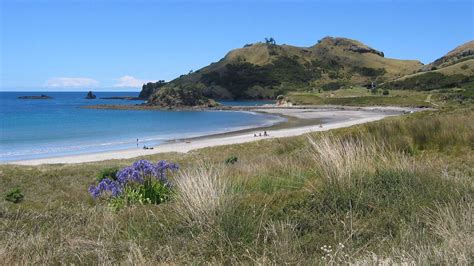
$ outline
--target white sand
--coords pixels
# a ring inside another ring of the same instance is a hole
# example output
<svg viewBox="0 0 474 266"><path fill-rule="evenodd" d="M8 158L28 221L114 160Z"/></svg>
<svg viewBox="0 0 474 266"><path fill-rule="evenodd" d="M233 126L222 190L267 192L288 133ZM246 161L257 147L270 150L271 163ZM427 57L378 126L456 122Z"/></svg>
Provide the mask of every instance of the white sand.
<svg viewBox="0 0 474 266"><path fill-rule="evenodd" d="M199 138L191 141L187 141L163 144L155 146L153 150L135 149L87 154L48 158L9 162L9 164L31 165L50 164L67 163L66 164L91 162L115 159L125 159L152 154L170 152L176 152L185 153L192 150L208 147L242 143L272 138L276 138L296 136L311 132L324 131L332 129L341 128L383 119L384 117L402 114L406 112L419 111L415 109L401 108L345 108L343 109L331 107L323 108L302 109L296 108L277 108L253 109L256 111L291 116L303 119L322 119L322 127L319 125L306 126L268 131L269 137L254 137L254 132L248 132L231 136L227 135L213 136Z"/></svg>

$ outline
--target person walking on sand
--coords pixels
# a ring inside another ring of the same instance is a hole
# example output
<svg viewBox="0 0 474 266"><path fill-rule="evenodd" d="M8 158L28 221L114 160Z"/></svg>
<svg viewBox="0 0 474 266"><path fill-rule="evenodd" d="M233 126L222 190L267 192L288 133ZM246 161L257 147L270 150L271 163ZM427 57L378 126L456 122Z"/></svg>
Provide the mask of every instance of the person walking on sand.
<svg viewBox="0 0 474 266"><path fill-rule="evenodd" d="M264 131L264 136L268 136L267 131Z"/></svg>

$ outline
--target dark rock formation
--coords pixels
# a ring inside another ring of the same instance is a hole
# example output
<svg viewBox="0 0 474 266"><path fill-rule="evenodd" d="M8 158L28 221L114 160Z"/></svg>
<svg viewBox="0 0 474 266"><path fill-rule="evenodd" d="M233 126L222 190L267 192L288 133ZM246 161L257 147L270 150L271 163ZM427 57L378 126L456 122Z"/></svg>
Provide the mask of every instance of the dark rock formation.
<svg viewBox="0 0 474 266"><path fill-rule="evenodd" d="M86 96L85 99L96 99L96 95L93 94L92 91L89 91Z"/></svg>
<svg viewBox="0 0 474 266"><path fill-rule="evenodd" d="M352 45L347 49L350 51L358 53L372 53L378 55L382 57L384 57L384 53L380 51L373 49L369 47L364 47Z"/></svg>
<svg viewBox="0 0 474 266"><path fill-rule="evenodd" d="M130 96L114 96L112 97L102 97L99 99L119 100L142 100L138 97Z"/></svg>
<svg viewBox="0 0 474 266"><path fill-rule="evenodd" d="M53 99L53 97L42 94L43 95L37 96L19 96L18 99Z"/></svg>

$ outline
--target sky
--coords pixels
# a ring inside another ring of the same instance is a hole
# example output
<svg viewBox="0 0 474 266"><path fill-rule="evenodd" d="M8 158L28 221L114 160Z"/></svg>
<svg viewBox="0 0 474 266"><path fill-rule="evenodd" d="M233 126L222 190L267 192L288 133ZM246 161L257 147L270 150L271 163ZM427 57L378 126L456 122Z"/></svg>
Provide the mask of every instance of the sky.
<svg viewBox="0 0 474 266"><path fill-rule="evenodd" d="M139 90L144 82L160 80L171 80L191 70L196 70L220 59L230 50L241 47L245 44L261 41L266 37L273 37L278 43L309 47L325 36L345 37L355 39L384 52L386 57L402 59L416 59L428 64L461 44L474 39L474 1L421 1L374 0L358 1L330 0L298 1L261 1L257 0L235 1L165 1L139 0L135 1L87 0L22 1L0 0L0 90L7 91L53 90L58 91L109 90Z"/></svg>

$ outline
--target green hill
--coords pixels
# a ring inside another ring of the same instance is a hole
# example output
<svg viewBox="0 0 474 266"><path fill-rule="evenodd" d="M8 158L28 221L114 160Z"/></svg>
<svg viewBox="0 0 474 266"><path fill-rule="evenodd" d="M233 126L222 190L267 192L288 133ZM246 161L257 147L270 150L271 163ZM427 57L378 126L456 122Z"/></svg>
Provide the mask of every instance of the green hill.
<svg viewBox="0 0 474 266"><path fill-rule="evenodd" d="M439 58L433 62L427 65L422 68L423 71L435 70L453 65L467 60L474 59L474 41L470 41L457 47L443 56Z"/></svg>
<svg viewBox="0 0 474 266"><path fill-rule="evenodd" d="M161 82L144 84L140 97L148 100L149 104L161 105L169 107L174 105L178 106L194 102L187 99L181 99L179 95L190 95L200 100L200 105L207 105L206 98L219 99L273 99L279 95L292 92L329 91L357 86L363 86L375 82L384 88L393 89L428 90L461 87L471 84L474 80L474 40L462 45L426 66L416 60L404 60L385 58L384 53L355 40L344 38L325 37L316 44L309 47L298 47L284 44L280 45L276 44L273 39L246 45L242 48L230 51L222 59L196 71L181 76L169 82ZM173 97L167 97L169 92L173 92ZM185 89L186 93L181 92Z"/></svg>
<svg viewBox="0 0 474 266"><path fill-rule="evenodd" d="M273 98L280 94L295 91L321 88L327 90L332 90L354 85L363 85L374 81L381 82L390 80L414 73L423 66L419 61L411 60L401 60L385 58L383 53L357 41L344 38L325 37L312 47L299 47L288 45L278 45L270 42L249 44L239 49L232 50L220 60L194 72L184 75L167 83L149 83L144 85L141 97L149 99L151 103L162 104L149 97L164 87L194 87L196 91L206 97L218 99L252 99Z"/></svg>
<svg viewBox="0 0 474 266"><path fill-rule="evenodd" d="M384 87L394 89L430 90L438 89L457 88L461 87L470 90L474 89L474 41L471 41L459 46L445 55L437 59L433 62L422 67L419 72L405 76L383 84Z"/></svg>

